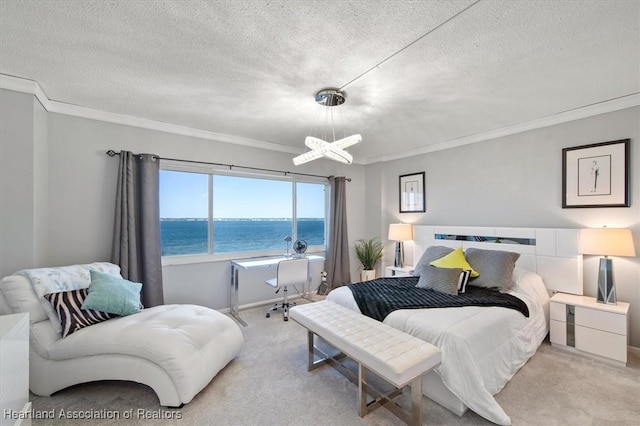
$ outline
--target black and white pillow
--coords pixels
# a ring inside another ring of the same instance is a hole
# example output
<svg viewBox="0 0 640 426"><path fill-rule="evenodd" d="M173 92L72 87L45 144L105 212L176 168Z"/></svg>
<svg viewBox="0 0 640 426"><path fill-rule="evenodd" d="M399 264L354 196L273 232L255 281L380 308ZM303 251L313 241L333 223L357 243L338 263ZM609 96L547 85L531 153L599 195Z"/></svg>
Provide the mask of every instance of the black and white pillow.
<svg viewBox="0 0 640 426"><path fill-rule="evenodd" d="M114 318L119 316L95 310L82 309L81 307L88 294L88 289L86 289L73 290L62 292L45 294L44 296L51 304L59 316L62 327L62 338L83 328Z"/></svg>
<svg viewBox="0 0 640 426"><path fill-rule="evenodd" d="M461 270L461 271L458 283L458 293L465 293L466 287L469 280L471 274L471 270Z"/></svg>

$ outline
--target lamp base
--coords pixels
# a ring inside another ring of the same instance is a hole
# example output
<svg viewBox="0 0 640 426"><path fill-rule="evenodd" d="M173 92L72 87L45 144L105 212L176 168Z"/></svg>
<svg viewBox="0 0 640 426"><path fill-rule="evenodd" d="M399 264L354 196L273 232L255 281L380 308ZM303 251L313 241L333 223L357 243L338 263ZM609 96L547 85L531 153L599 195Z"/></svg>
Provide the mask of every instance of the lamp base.
<svg viewBox="0 0 640 426"><path fill-rule="evenodd" d="M611 259L605 257L600 259L598 280L597 297L597 302L599 303L612 304L617 305L616 295L613 276L612 261Z"/></svg>
<svg viewBox="0 0 640 426"><path fill-rule="evenodd" d="M403 265L403 251L402 242L397 240L396 245L394 263L394 267L402 267Z"/></svg>

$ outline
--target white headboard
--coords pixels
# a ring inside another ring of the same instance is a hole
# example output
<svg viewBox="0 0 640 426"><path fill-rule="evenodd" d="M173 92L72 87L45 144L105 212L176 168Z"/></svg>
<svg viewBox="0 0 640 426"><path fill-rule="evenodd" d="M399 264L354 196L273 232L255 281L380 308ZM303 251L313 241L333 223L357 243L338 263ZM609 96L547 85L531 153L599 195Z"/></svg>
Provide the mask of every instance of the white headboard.
<svg viewBox="0 0 640 426"><path fill-rule="evenodd" d="M434 245L445 246L454 248L461 247L465 249L469 247L516 252L522 254L516 264L525 269L535 272L542 277L548 290L583 295L582 269L582 255L578 253L578 229L522 228L490 227L441 226L413 225L414 243L413 259L416 264L426 248ZM451 239L437 239L444 235Z"/></svg>

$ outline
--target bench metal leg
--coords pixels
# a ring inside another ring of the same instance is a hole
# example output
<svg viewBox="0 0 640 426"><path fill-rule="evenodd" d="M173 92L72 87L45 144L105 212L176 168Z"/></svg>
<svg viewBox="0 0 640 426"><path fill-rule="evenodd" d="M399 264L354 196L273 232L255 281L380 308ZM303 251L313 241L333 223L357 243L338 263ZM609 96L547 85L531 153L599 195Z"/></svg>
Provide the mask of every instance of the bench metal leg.
<svg viewBox="0 0 640 426"><path fill-rule="evenodd" d="M366 378L366 367L359 363L358 398L359 412L359 416L363 417L370 412L379 407L383 406L407 424L414 426L421 426L422 422L422 375L410 382L411 390L411 406L409 411L404 409L394 401L396 397L402 394L402 389L398 389L386 395L369 385ZM367 395L371 396L375 399L367 404Z"/></svg>
<svg viewBox="0 0 640 426"><path fill-rule="evenodd" d="M422 402L423 398L422 383L422 375L412 381L410 385L411 387L411 424L416 425L422 425Z"/></svg>
<svg viewBox="0 0 640 426"><path fill-rule="evenodd" d="M402 394L402 389L396 389L388 394L384 394L374 387L369 384L367 380L367 368L362 364L358 362L358 376L354 375L352 371L342 365L338 360L347 357L343 352L333 357L327 355L314 344L315 333L308 331L308 371L314 370L326 364L329 364L340 372L358 387L358 413L361 418L378 407L383 406L403 421L409 425L418 426L422 425L422 375L410 382L411 390L411 406L409 411L405 410L394 401L395 398ZM367 396L373 397L373 401L367 402ZM317 354L319 359L315 360Z"/></svg>
<svg viewBox="0 0 640 426"><path fill-rule="evenodd" d="M366 400L367 398L366 369L363 365L359 363L358 366L358 396L359 416L364 417L369 411Z"/></svg>
<svg viewBox="0 0 640 426"><path fill-rule="evenodd" d="M325 363L326 358L323 360L319 361L319 364L316 364L315 360L315 356L314 333L308 330L308 371L311 371L317 368L321 365Z"/></svg>
<svg viewBox="0 0 640 426"><path fill-rule="evenodd" d="M343 375L347 376L352 373L340 364L339 360L347 356L341 352L333 356L328 355L315 345L314 340L315 333L308 331L308 371L312 371L326 364L330 365L340 371ZM354 378L350 379L355 383Z"/></svg>

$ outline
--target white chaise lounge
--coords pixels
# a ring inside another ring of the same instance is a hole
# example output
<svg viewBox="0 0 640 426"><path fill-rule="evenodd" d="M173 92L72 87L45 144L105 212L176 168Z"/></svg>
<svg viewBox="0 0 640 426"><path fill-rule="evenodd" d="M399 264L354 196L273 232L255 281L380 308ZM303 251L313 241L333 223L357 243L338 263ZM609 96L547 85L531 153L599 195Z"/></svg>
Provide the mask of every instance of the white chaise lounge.
<svg viewBox="0 0 640 426"><path fill-rule="evenodd" d="M217 311L197 305L165 305L144 309L135 314L111 319L81 329L63 338L56 313L42 294L44 290L22 273L2 278L0 282L0 314L28 312L30 316L30 390L37 395L48 396L57 391L79 383L103 380L126 380L145 384L154 389L162 406L178 407L191 401L238 353L244 341L242 333L235 321ZM55 291L74 290L88 287L90 283L90 268L119 274L118 266L107 263L92 264L34 270L55 274Z"/></svg>

